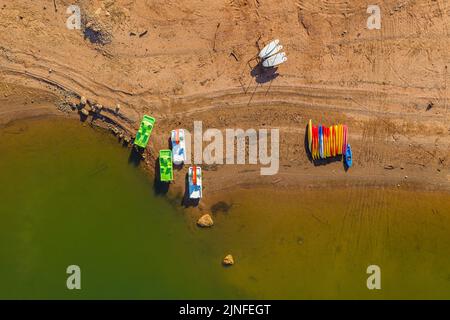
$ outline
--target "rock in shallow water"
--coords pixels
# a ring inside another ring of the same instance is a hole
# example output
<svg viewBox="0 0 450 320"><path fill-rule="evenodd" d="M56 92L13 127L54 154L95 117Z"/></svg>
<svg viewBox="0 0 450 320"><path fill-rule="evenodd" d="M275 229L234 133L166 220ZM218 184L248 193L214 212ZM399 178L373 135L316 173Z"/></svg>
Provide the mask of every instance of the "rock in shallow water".
<svg viewBox="0 0 450 320"><path fill-rule="evenodd" d="M209 227L213 226L214 223L212 217L208 214L206 214L199 218L198 222L197 220L197 225L199 225L201 227Z"/></svg>
<svg viewBox="0 0 450 320"><path fill-rule="evenodd" d="M234 264L234 259L232 255L230 254L228 254L223 260L223 262L222 260L223 265L230 266Z"/></svg>

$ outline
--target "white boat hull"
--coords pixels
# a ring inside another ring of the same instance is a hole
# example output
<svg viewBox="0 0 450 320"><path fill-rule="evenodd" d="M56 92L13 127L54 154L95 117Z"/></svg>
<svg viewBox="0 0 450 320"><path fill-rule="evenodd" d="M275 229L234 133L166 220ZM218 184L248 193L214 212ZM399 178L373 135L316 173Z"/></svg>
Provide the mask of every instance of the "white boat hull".
<svg viewBox="0 0 450 320"><path fill-rule="evenodd" d="M287 57L285 53L283 52L281 52L270 57L263 61L262 65L265 67L273 67L281 64L287 61Z"/></svg>

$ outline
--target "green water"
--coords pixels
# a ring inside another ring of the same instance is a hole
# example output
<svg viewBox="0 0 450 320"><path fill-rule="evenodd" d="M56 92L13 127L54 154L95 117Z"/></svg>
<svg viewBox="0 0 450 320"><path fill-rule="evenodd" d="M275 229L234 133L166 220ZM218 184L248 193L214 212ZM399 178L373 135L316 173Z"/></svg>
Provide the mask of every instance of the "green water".
<svg viewBox="0 0 450 320"><path fill-rule="evenodd" d="M274 194L267 190L241 190L220 198L233 206L226 212L214 212L215 227L207 230L197 229L192 211L187 212L170 204L164 197L154 195L152 180L141 170L128 162L129 150L120 146L111 135L90 128L76 121L51 118L19 121L0 129L0 298L134 298L138 299L197 298L450 298L450 199L448 194L424 193L379 189L351 189L336 191L300 191ZM69 291L66 287L66 267L73 264L81 266L82 289ZM369 291L366 286L366 267L372 264L381 266L381 291ZM230 251L234 256L237 264L230 268L221 267L220 260Z"/></svg>

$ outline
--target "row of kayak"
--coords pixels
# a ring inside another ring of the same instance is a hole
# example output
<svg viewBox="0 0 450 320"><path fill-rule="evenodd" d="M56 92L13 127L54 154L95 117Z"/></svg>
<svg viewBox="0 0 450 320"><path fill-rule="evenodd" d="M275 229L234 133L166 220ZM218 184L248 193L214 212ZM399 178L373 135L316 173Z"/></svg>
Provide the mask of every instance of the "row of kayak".
<svg viewBox="0 0 450 320"><path fill-rule="evenodd" d="M349 168L352 164L352 160L351 149L348 140L348 126L340 124L328 127L321 125L316 126L312 124L312 120L309 120L308 127L308 142L309 150L313 159L313 160L330 158L344 155L344 160Z"/></svg>

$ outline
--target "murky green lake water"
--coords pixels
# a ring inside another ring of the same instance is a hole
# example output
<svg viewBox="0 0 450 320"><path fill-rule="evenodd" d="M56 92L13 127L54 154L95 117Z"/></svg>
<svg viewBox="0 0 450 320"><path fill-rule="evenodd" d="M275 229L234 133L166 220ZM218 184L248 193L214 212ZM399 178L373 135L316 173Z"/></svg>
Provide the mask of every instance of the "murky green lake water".
<svg viewBox="0 0 450 320"><path fill-rule="evenodd" d="M354 189L273 193L268 190L245 190L229 194L220 199L233 204L227 212L219 211L214 214L216 224L212 229L202 230L196 227L194 217L169 203L164 197L155 196L152 179L128 161L129 149L123 148L109 134L94 130L76 121L52 118L19 121L0 129L0 299L19 298L134 298L138 299L193 298L273 298L277 299L324 298L450 298L450 195L438 193L425 193L380 189ZM70 291L66 287L66 267L73 264L81 266L82 289ZM381 267L381 290L369 291L366 286L366 267L373 264ZM222 267L220 261L228 251L235 255L236 263L231 269Z"/></svg>

